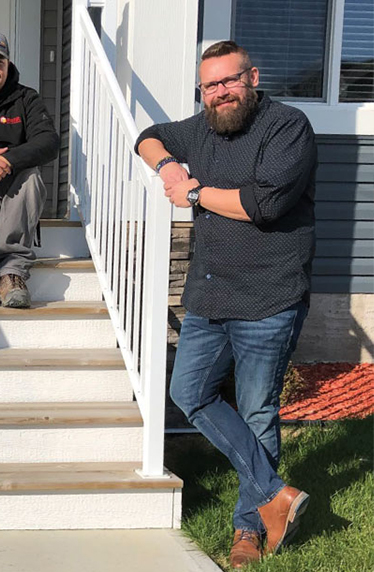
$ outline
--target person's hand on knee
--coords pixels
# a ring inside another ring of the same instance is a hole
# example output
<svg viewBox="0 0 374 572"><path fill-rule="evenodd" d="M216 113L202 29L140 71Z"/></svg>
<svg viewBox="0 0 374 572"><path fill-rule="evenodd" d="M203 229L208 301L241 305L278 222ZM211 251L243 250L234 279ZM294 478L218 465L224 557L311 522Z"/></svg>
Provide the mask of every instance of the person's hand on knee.
<svg viewBox="0 0 374 572"><path fill-rule="evenodd" d="M12 167L10 163L6 158L2 156L8 149L7 147L3 148L0 148L0 180L1 180L11 173Z"/></svg>

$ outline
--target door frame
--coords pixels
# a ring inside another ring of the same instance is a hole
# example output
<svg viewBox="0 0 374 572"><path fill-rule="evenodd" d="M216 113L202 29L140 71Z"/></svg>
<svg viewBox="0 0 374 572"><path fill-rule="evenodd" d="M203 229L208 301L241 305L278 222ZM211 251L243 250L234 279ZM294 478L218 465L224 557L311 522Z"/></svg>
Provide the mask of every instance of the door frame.
<svg viewBox="0 0 374 572"><path fill-rule="evenodd" d="M39 91L40 73L40 51L41 29L41 0L9 0L10 14L10 25L9 36L10 58L14 63L20 72L20 82L33 88Z"/></svg>

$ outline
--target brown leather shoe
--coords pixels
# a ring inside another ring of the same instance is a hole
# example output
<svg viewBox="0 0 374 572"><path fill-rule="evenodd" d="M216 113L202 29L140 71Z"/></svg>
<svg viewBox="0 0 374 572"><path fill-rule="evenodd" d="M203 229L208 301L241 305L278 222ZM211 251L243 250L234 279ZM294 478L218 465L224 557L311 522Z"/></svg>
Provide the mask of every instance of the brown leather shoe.
<svg viewBox="0 0 374 572"><path fill-rule="evenodd" d="M262 552L262 545L260 536L257 532L238 529L235 532L232 548L230 554L230 563L232 568L239 569L253 561L257 561L261 560Z"/></svg>
<svg viewBox="0 0 374 572"><path fill-rule="evenodd" d="M297 489L290 486L286 486L268 503L258 509L264 525L266 529L267 539L265 554L276 553L282 545L290 539L296 531L299 524L299 517L306 511L309 501L309 495Z"/></svg>

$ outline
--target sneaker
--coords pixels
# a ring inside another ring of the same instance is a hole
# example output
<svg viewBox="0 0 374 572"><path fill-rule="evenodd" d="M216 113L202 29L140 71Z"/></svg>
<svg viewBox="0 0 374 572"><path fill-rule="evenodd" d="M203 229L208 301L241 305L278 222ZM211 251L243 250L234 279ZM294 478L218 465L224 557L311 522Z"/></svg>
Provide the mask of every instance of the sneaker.
<svg viewBox="0 0 374 572"><path fill-rule="evenodd" d="M1 303L4 307L23 308L29 308L31 304L30 296L26 285L24 281L20 276L13 274L0 276L0 299Z"/></svg>

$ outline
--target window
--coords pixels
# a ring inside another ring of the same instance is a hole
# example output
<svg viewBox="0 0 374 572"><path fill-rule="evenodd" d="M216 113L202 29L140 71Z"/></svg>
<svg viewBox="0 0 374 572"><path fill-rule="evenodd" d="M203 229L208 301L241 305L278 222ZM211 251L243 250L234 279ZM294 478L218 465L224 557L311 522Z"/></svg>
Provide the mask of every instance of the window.
<svg viewBox="0 0 374 572"><path fill-rule="evenodd" d="M347 0L343 1L320 0L237 0L233 2L232 35L237 42L249 51L254 65L260 68L262 89L272 96L278 96L285 100L313 100L328 101L329 75L333 62L329 63L329 57L332 51L330 30L339 33L339 25L343 26L339 62L340 71L339 86L339 102L363 102L374 101L374 3L370 0ZM344 7L344 15L340 23L335 9L339 4Z"/></svg>
<svg viewBox="0 0 374 572"><path fill-rule="evenodd" d="M304 111L311 121L316 133L343 135L350 134L370 136L374 133L374 5L372 0L204 0L204 13L202 29L201 52L216 41L231 37L248 49L255 65L260 68L260 89Z"/></svg>
<svg viewBox="0 0 374 572"><path fill-rule="evenodd" d="M234 7L233 22L233 35L238 44L246 48L250 55L254 66L259 67L261 76L261 88L269 94L286 99L301 99L310 98L323 100L325 92L325 70L326 48L328 41L328 0L257 0L237 0Z"/></svg>
<svg viewBox="0 0 374 572"><path fill-rule="evenodd" d="M339 101L344 102L355 102L374 101L374 5L372 1L368 0L345 0L342 47L342 52L340 74L340 86Z"/></svg>

